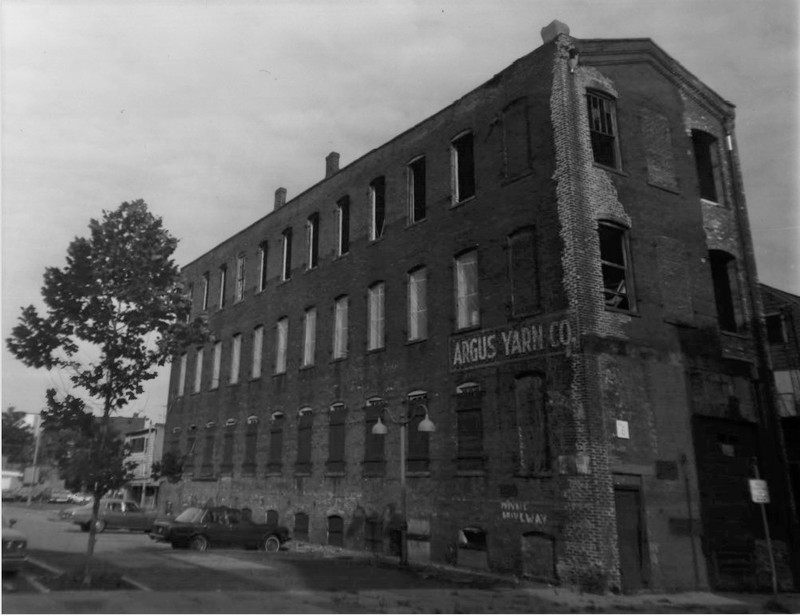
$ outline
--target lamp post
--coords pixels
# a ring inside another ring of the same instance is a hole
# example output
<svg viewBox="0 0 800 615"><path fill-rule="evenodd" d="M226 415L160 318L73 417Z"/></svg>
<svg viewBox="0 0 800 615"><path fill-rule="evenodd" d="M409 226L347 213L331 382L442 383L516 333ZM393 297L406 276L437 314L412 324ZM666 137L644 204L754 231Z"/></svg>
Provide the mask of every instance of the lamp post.
<svg viewBox="0 0 800 615"><path fill-rule="evenodd" d="M405 417L397 419L387 412L388 418L395 424L400 425L400 502L402 521L400 529L401 536L400 545L400 566L406 566L408 562L407 533L406 462L406 432L411 419L406 409ZM418 431L428 433L435 432L436 428L435 424L430 420L427 405L421 404L425 411L425 416L417 427ZM386 435L388 431L386 426L379 415L377 421L370 432L375 435Z"/></svg>

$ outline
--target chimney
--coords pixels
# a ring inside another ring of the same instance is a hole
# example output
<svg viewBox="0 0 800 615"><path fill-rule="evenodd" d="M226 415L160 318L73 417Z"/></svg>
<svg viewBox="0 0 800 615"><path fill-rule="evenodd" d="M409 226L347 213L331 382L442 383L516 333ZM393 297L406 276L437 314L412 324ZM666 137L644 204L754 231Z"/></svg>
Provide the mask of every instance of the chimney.
<svg viewBox="0 0 800 615"><path fill-rule="evenodd" d="M335 152L331 152L326 158L326 178L330 177L339 171L339 161L340 157L339 153Z"/></svg>
<svg viewBox="0 0 800 615"><path fill-rule="evenodd" d="M558 35L562 34L569 35L570 31L568 25L556 20L540 30L544 45L554 40Z"/></svg>
<svg viewBox="0 0 800 615"><path fill-rule="evenodd" d="M287 194L286 188L280 186L275 192L274 209L276 210L284 206L286 202L286 192Z"/></svg>

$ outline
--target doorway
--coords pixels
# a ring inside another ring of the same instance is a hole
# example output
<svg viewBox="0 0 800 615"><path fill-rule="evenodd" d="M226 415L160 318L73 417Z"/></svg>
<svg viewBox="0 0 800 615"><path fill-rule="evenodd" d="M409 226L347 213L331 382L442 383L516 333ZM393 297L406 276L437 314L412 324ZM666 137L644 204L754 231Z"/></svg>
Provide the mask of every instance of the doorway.
<svg viewBox="0 0 800 615"><path fill-rule="evenodd" d="M628 487L616 486L614 490L620 571L623 592L628 593L635 592L648 586L648 551L644 525L641 492L637 487Z"/></svg>

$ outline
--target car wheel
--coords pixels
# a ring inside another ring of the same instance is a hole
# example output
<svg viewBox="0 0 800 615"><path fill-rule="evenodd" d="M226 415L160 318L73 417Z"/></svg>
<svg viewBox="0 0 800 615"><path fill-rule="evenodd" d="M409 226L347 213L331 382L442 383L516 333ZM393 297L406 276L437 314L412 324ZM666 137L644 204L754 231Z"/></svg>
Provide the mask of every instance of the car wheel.
<svg viewBox="0 0 800 615"><path fill-rule="evenodd" d="M101 519L97 519L95 523L95 529L96 533L102 533L106 528L106 522Z"/></svg>
<svg viewBox="0 0 800 615"><path fill-rule="evenodd" d="M189 544L189 548L193 550L200 551L207 551L209 544L207 538L201 535L197 535L192 538Z"/></svg>
<svg viewBox="0 0 800 615"><path fill-rule="evenodd" d="M275 536L273 535L266 538L264 542L264 550L268 552L277 552L280 548L280 540Z"/></svg>

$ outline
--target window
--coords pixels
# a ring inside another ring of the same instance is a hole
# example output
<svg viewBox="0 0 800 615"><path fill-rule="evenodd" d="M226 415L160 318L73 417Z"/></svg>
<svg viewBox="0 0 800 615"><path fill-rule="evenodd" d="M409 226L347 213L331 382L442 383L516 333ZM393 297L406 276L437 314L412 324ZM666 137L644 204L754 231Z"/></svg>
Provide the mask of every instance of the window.
<svg viewBox="0 0 800 615"><path fill-rule="evenodd" d="M612 168L618 168L618 153L617 130L615 102L612 98L597 92L587 92L587 106L589 122L589 129L594 162Z"/></svg>
<svg viewBox="0 0 800 615"><path fill-rule="evenodd" d="M268 456L267 473L280 473L282 469L283 443L283 435L284 415L280 412L276 412L271 416L269 449Z"/></svg>
<svg viewBox="0 0 800 615"><path fill-rule="evenodd" d="M276 355L275 374L286 373L287 363L288 333L288 318L285 317L278 320L276 334Z"/></svg>
<svg viewBox="0 0 800 615"><path fill-rule="evenodd" d="M254 416L249 417L245 434L245 445L244 458L242 464L242 473L249 475L255 474L258 433L258 419Z"/></svg>
<svg viewBox="0 0 800 615"><path fill-rule="evenodd" d="M219 387L221 363L222 343L218 341L214 345L213 361L212 372L211 389L215 389Z"/></svg>
<svg viewBox="0 0 800 615"><path fill-rule="evenodd" d="M245 271L246 259L244 255L237 256L236 267L236 281L234 302L243 301L245 289Z"/></svg>
<svg viewBox="0 0 800 615"><path fill-rule="evenodd" d="M346 358L348 351L348 297L344 296L336 299L334 306L334 328L333 351L333 359L339 359Z"/></svg>
<svg viewBox="0 0 800 615"><path fill-rule="evenodd" d="M473 135L471 132L460 136L451 142L452 200L454 204L467 200L475 195L475 175L474 164Z"/></svg>
<svg viewBox="0 0 800 615"><path fill-rule="evenodd" d="M136 438L132 438L129 443L130 453L141 453L145 452L146 446L146 439L143 437L138 437Z"/></svg>
<svg viewBox="0 0 800 615"><path fill-rule="evenodd" d="M269 525L277 525L279 521L279 514L277 510L271 509L266 512L266 523Z"/></svg>
<svg viewBox="0 0 800 615"><path fill-rule="evenodd" d="M479 311L477 251L472 250L457 257L455 270L456 280L456 323L457 329L462 329L480 325Z"/></svg>
<svg viewBox="0 0 800 615"><path fill-rule="evenodd" d="M629 262L630 262L627 233L626 229L610 223L600 222L598 228L600 247L600 253L604 292L604 302L607 309L634 311L635 307L632 279Z"/></svg>
<svg viewBox="0 0 800 615"><path fill-rule="evenodd" d="M715 250L709 250L709 256L719 325L721 330L729 332L736 332L741 330L743 325L743 318L739 286L737 265L735 257L723 251Z"/></svg>
<svg viewBox="0 0 800 615"><path fill-rule="evenodd" d="M327 544L335 546L344 546L344 528L343 517L336 515L328 516L328 539Z"/></svg>
<svg viewBox="0 0 800 615"><path fill-rule="evenodd" d="M508 237L512 302L512 313L516 316L530 314L538 308L539 300L535 232L533 228L525 228L514 233Z"/></svg>
<svg viewBox="0 0 800 615"><path fill-rule="evenodd" d="M312 307L305 310L304 326L303 366L313 366L315 362L316 325L316 308Z"/></svg>
<svg viewBox="0 0 800 615"><path fill-rule="evenodd" d="M197 393L201 391L202 375L204 350L201 346L196 352L195 368L194 387L193 391Z"/></svg>
<svg viewBox="0 0 800 615"><path fill-rule="evenodd" d="M544 376L540 374L528 373L519 375L515 379L515 404L517 423L517 435L519 455L519 470L522 474L548 472L551 468L551 453L548 435L548 419L546 405L546 393Z"/></svg>
<svg viewBox="0 0 800 615"><path fill-rule="evenodd" d="M288 228L283 233L282 238L283 256L282 279L284 281L291 279L292 257L292 229Z"/></svg>
<svg viewBox="0 0 800 615"><path fill-rule="evenodd" d="M295 471L299 473L311 473L311 457L312 439L313 417L311 408L304 408L299 411L297 431L297 457Z"/></svg>
<svg viewBox="0 0 800 615"><path fill-rule="evenodd" d="M219 275L219 307L221 310L225 305L226 293L227 265L220 266Z"/></svg>
<svg viewBox="0 0 800 615"><path fill-rule="evenodd" d="M370 191L371 215L370 239L375 240L383 236L384 232L385 218L385 208L386 204L385 195L385 181L384 177L378 177L371 182L369 187Z"/></svg>
<svg viewBox="0 0 800 615"><path fill-rule="evenodd" d="M297 512L294 517L294 522L293 539L308 541L309 537L309 516L303 512Z"/></svg>
<svg viewBox="0 0 800 615"><path fill-rule="evenodd" d="M229 474L232 472L233 466L234 436L234 427L226 427L223 437L223 454L220 468L220 472Z"/></svg>
<svg viewBox="0 0 800 615"><path fill-rule="evenodd" d="M349 196L344 196L337 202L338 224L339 237L338 246L338 255L341 256L349 252L350 234L350 203Z"/></svg>
<svg viewBox="0 0 800 615"><path fill-rule="evenodd" d="M527 103L525 99L518 99L510 104L503 112L503 142L505 173L506 180L520 176L531 169L531 158Z"/></svg>
<svg viewBox="0 0 800 615"><path fill-rule="evenodd" d="M239 379L240 365L241 349L242 335L237 333L233 337L231 352L230 376L229 381L232 385L238 383Z"/></svg>
<svg viewBox="0 0 800 615"><path fill-rule="evenodd" d="M266 290L267 278L267 263L268 247L266 242L262 242L259 247L259 283L258 288L259 292Z"/></svg>
<svg viewBox="0 0 800 615"><path fill-rule="evenodd" d="M251 378L257 378L261 376L262 366L263 346L264 330L264 326L257 326L253 332L253 344L252 353L251 374Z"/></svg>
<svg viewBox="0 0 800 615"><path fill-rule="evenodd" d="M426 270L423 266L412 271L408 275L408 337L409 341L413 341L427 338L427 293Z"/></svg>
<svg viewBox="0 0 800 615"><path fill-rule="evenodd" d="M380 282L369 287L368 292L368 350L374 350L383 348L385 344L384 317L384 283Z"/></svg>
<svg viewBox="0 0 800 615"><path fill-rule="evenodd" d="M326 468L329 472L344 472L345 461L346 407L342 403L331 405L329 416L329 453Z"/></svg>
<svg viewBox="0 0 800 615"><path fill-rule="evenodd" d="M420 157L412 161L408 166L408 218L410 223L418 222L426 217L426 162L425 157Z"/></svg>
<svg viewBox="0 0 800 615"><path fill-rule="evenodd" d="M208 476L213 473L213 468L215 436L214 430L213 428L208 431L205 437L205 445L203 455L201 470L201 475Z"/></svg>
<svg viewBox="0 0 800 615"><path fill-rule="evenodd" d="M205 311L208 309L209 291L209 273L205 272L203 275L202 284L202 310Z"/></svg>
<svg viewBox="0 0 800 615"><path fill-rule="evenodd" d="M183 396L185 391L186 368L187 364L187 354L183 353L180 358L179 368L178 383L177 382L178 393L177 391L178 396Z"/></svg>
<svg viewBox="0 0 800 615"><path fill-rule="evenodd" d="M365 443L363 469L364 476L383 476L385 472L385 440L386 436L382 435L373 434L372 430L380 417L382 417L386 404L385 400L378 398L371 398L367 403L365 410Z"/></svg>
<svg viewBox="0 0 800 615"><path fill-rule="evenodd" d="M482 411L481 404L483 394L478 384L470 382L460 385L456 391L457 435L457 462L459 471L479 471L484 469L483 428Z"/></svg>
<svg viewBox="0 0 800 615"><path fill-rule="evenodd" d="M309 270L318 266L319 246L319 215L315 213L310 216L307 220L306 225L307 255L307 267Z"/></svg>
<svg viewBox="0 0 800 615"><path fill-rule="evenodd" d="M407 451L407 471L412 472L424 472L429 470L430 457L429 448L430 433L422 432L418 429L420 422L426 417L426 407L427 395L421 392L416 392L409 395L407 400L409 421L407 431L408 438Z"/></svg>
<svg viewBox="0 0 800 615"><path fill-rule="evenodd" d="M781 313L772 313L765 316L766 323L767 337L768 343L773 344L783 344L787 342L787 338L784 320Z"/></svg>
<svg viewBox="0 0 800 615"><path fill-rule="evenodd" d="M692 141L699 184L700 197L712 202L721 202L722 193L719 150L717 139L713 136L705 132L697 130L692 130Z"/></svg>

